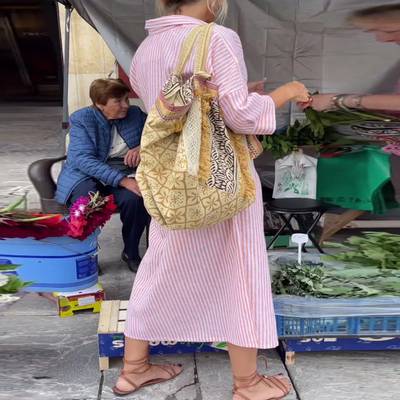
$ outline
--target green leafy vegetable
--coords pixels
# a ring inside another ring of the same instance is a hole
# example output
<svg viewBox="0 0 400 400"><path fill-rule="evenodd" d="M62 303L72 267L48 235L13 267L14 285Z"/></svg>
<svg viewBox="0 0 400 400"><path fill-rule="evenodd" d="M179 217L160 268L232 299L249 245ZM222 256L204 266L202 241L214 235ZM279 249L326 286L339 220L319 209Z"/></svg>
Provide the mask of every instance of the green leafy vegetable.
<svg viewBox="0 0 400 400"><path fill-rule="evenodd" d="M14 294L19 292L19 290L33 283L34 282L24 282L16 276L14 275L8 275L8 281L5 285L0 287L0 295L3 294Z"/></svg>
<svg viewBox="0 0 400 400"><path fill-rule="evenodd" d="M324 275L323 268L321 267L311 267L304 264L301 265L295 264L286 264L273 274L272 287L273 294L279 294L303 296L308 296L321 297L320 292L322 288L322 279Z"/></svg>
<svg viewBox="0 0 400 400"><path fill-rule="evenodd" d="M11 274L2 274L1 270L2 271L12 271L20 267L20 265L4 264L0 264L0 278L4 278L2 279L6 281L2 284L0 284L0 295L7 294L14 294L19 292L19 290L33 283L34 282L25 282L20 279L15 275Z"/></svg>
<svg viewBox="0 0 400 400"><path fill-rule="evenodd" d="M392 234L384 232L364 232L362 236L355 236L351 237L346 241L346 245L325 242L325 246L345 249L347 252L337 254L328 256L324 255L321 258L322 261L338 261L346 263L354 263L363 266L376 266L382 269L393 269L400 270L400 235Z"/></svg>
<svg viewBox="0 0 400 400"><path fill-rule="evenodd" d="M382 269L375 266L363 267L355 265L343 266L334 266L312 267L287 264L281 268L273 275L272 286L273 293L277 295L292 295L305 297L324 298L369 298L400 297L400 271L394 270Z"/></svg>
<svg viewBox="0 0 400 400"><path fill-rule="evenodd" d="M265 136L261 136L260 140L264 150L270 150L275 158L279 158L301 146L313 146L318 152L322 145L337 144L337 139L346 141L341 145L364 144L364 141L356 141L338 137L335 137L333 127L344 125L350 125L370 121L400 121L399 118L382 114L378 114L352 110L332 110L319 112L309 107L304 110L306 119L303 123L298 120L291 126L288 127L286 131L278 131L273 135Z"/></svg>
<svg viewBox="0 0 400 400"><path fill-rule="evenodd" d="M17 269L17 268L21 266L20 265L4 264L0 264L0 271L11 271Z"/></svg>

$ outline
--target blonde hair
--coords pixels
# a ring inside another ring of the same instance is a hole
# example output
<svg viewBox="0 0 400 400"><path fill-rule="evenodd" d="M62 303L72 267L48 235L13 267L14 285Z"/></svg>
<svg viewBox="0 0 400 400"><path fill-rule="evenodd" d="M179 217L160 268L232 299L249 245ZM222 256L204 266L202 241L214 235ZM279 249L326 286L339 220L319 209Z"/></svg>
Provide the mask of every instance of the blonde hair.
<svg viewBox="0 0 400 400"><path fill-rule="evenodd" d="M181 6L193 4L198 2L202 0L170 0L166 2L168 4L164 4L161 0L157 0L157 7L160 15L165 16L171 15L175 13ZM217 5L219 9L215 15L218 22L223 23L227 15L228 7L227 0L206 0L208 8L214 15L214 11Z"/></svg>

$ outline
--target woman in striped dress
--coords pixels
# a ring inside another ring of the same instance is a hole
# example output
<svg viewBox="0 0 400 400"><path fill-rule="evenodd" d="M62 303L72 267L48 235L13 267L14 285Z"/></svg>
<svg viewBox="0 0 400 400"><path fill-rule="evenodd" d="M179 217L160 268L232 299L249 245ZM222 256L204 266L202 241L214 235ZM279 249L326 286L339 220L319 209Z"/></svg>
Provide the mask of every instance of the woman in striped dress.
<svg viewBox="0 0 400 400"><path fill-rule="evenodd" d="M169 231L152 221L149 248L142 262L134 284L128 310L125 335L126 339L124 367L114 390L119 395L129 394L146 385L163 382L175 377L183 371L181 366L151 365L148 359L148 341L200 342L227 342L235 382L234 399L269 400L285 397L290 390L290 383L281 376L261 377L257 372L257 349L268 349L278 346L263 225L263 212L261 186L257 174L253 168L257 189L257 202L235 217L214 227L200 230ZM217 25L212 32L206 71L212 75L212 82L218 85L220 101L226 125L236 132L252 135L274 134L275 126L275 110L292 101L308 101L308 92L302 84L294 82L284 85L267 96L254 92L250 94L247 82L247 73L240 39L235 32ZM215 21L216 17L226 15L227 0L160 0L164 17L147 22L148 37L139 48L133 60L130 76L132 87L143 101L148 112L152 109L158 95L176 66L184 40L195 27ZM184 72L184 79L193 75L194 60L192 55Z"/></svg>

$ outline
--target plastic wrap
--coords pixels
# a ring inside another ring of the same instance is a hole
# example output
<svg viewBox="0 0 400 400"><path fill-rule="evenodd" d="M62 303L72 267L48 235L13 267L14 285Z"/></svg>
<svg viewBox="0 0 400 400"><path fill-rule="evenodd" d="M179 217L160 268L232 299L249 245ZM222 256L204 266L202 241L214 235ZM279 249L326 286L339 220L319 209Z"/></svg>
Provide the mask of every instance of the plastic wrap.
<svg viewBox="0 0 400 400"><path fill-rule="evenodd" d="M306 318L333 317L388 316L400 316L400 298L382 298L360 299L325 299L305 298L296 296L274 295L274 305L276 315L289 317Z"/></svg>
<svg viewBox="0 0 400 400"><path fill-rule="evenodd" d="M336 317L389 316L400 316L400 298L377 298L355 299L328 299L306 298L297 296L277 295L274 298L274 305L276 315L288 317L307 318ZM269 252L270 269L272 274L281 266L287 263L297 262L297 254L280 252ZM318 266L324 265L325 267L342 265L340 263L334 262L321 262L319 254L303 254L303 262L309 265Z"/></svg>

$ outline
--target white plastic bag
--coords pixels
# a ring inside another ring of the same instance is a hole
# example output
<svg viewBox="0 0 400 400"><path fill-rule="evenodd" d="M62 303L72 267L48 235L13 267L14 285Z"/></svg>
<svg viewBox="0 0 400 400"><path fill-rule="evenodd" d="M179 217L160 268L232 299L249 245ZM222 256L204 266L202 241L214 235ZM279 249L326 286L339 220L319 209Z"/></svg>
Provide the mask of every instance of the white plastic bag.
<svg viewBox="0 0 400 400"><path fill-rule="evenodd" d="M292 198L303 198L316 199L317 179L316 167L318 159L303 154L301 149L298 151L290 154L282 159L278 159L275 164L275 181L274 185L273 198L277 199Z"/></svg>

